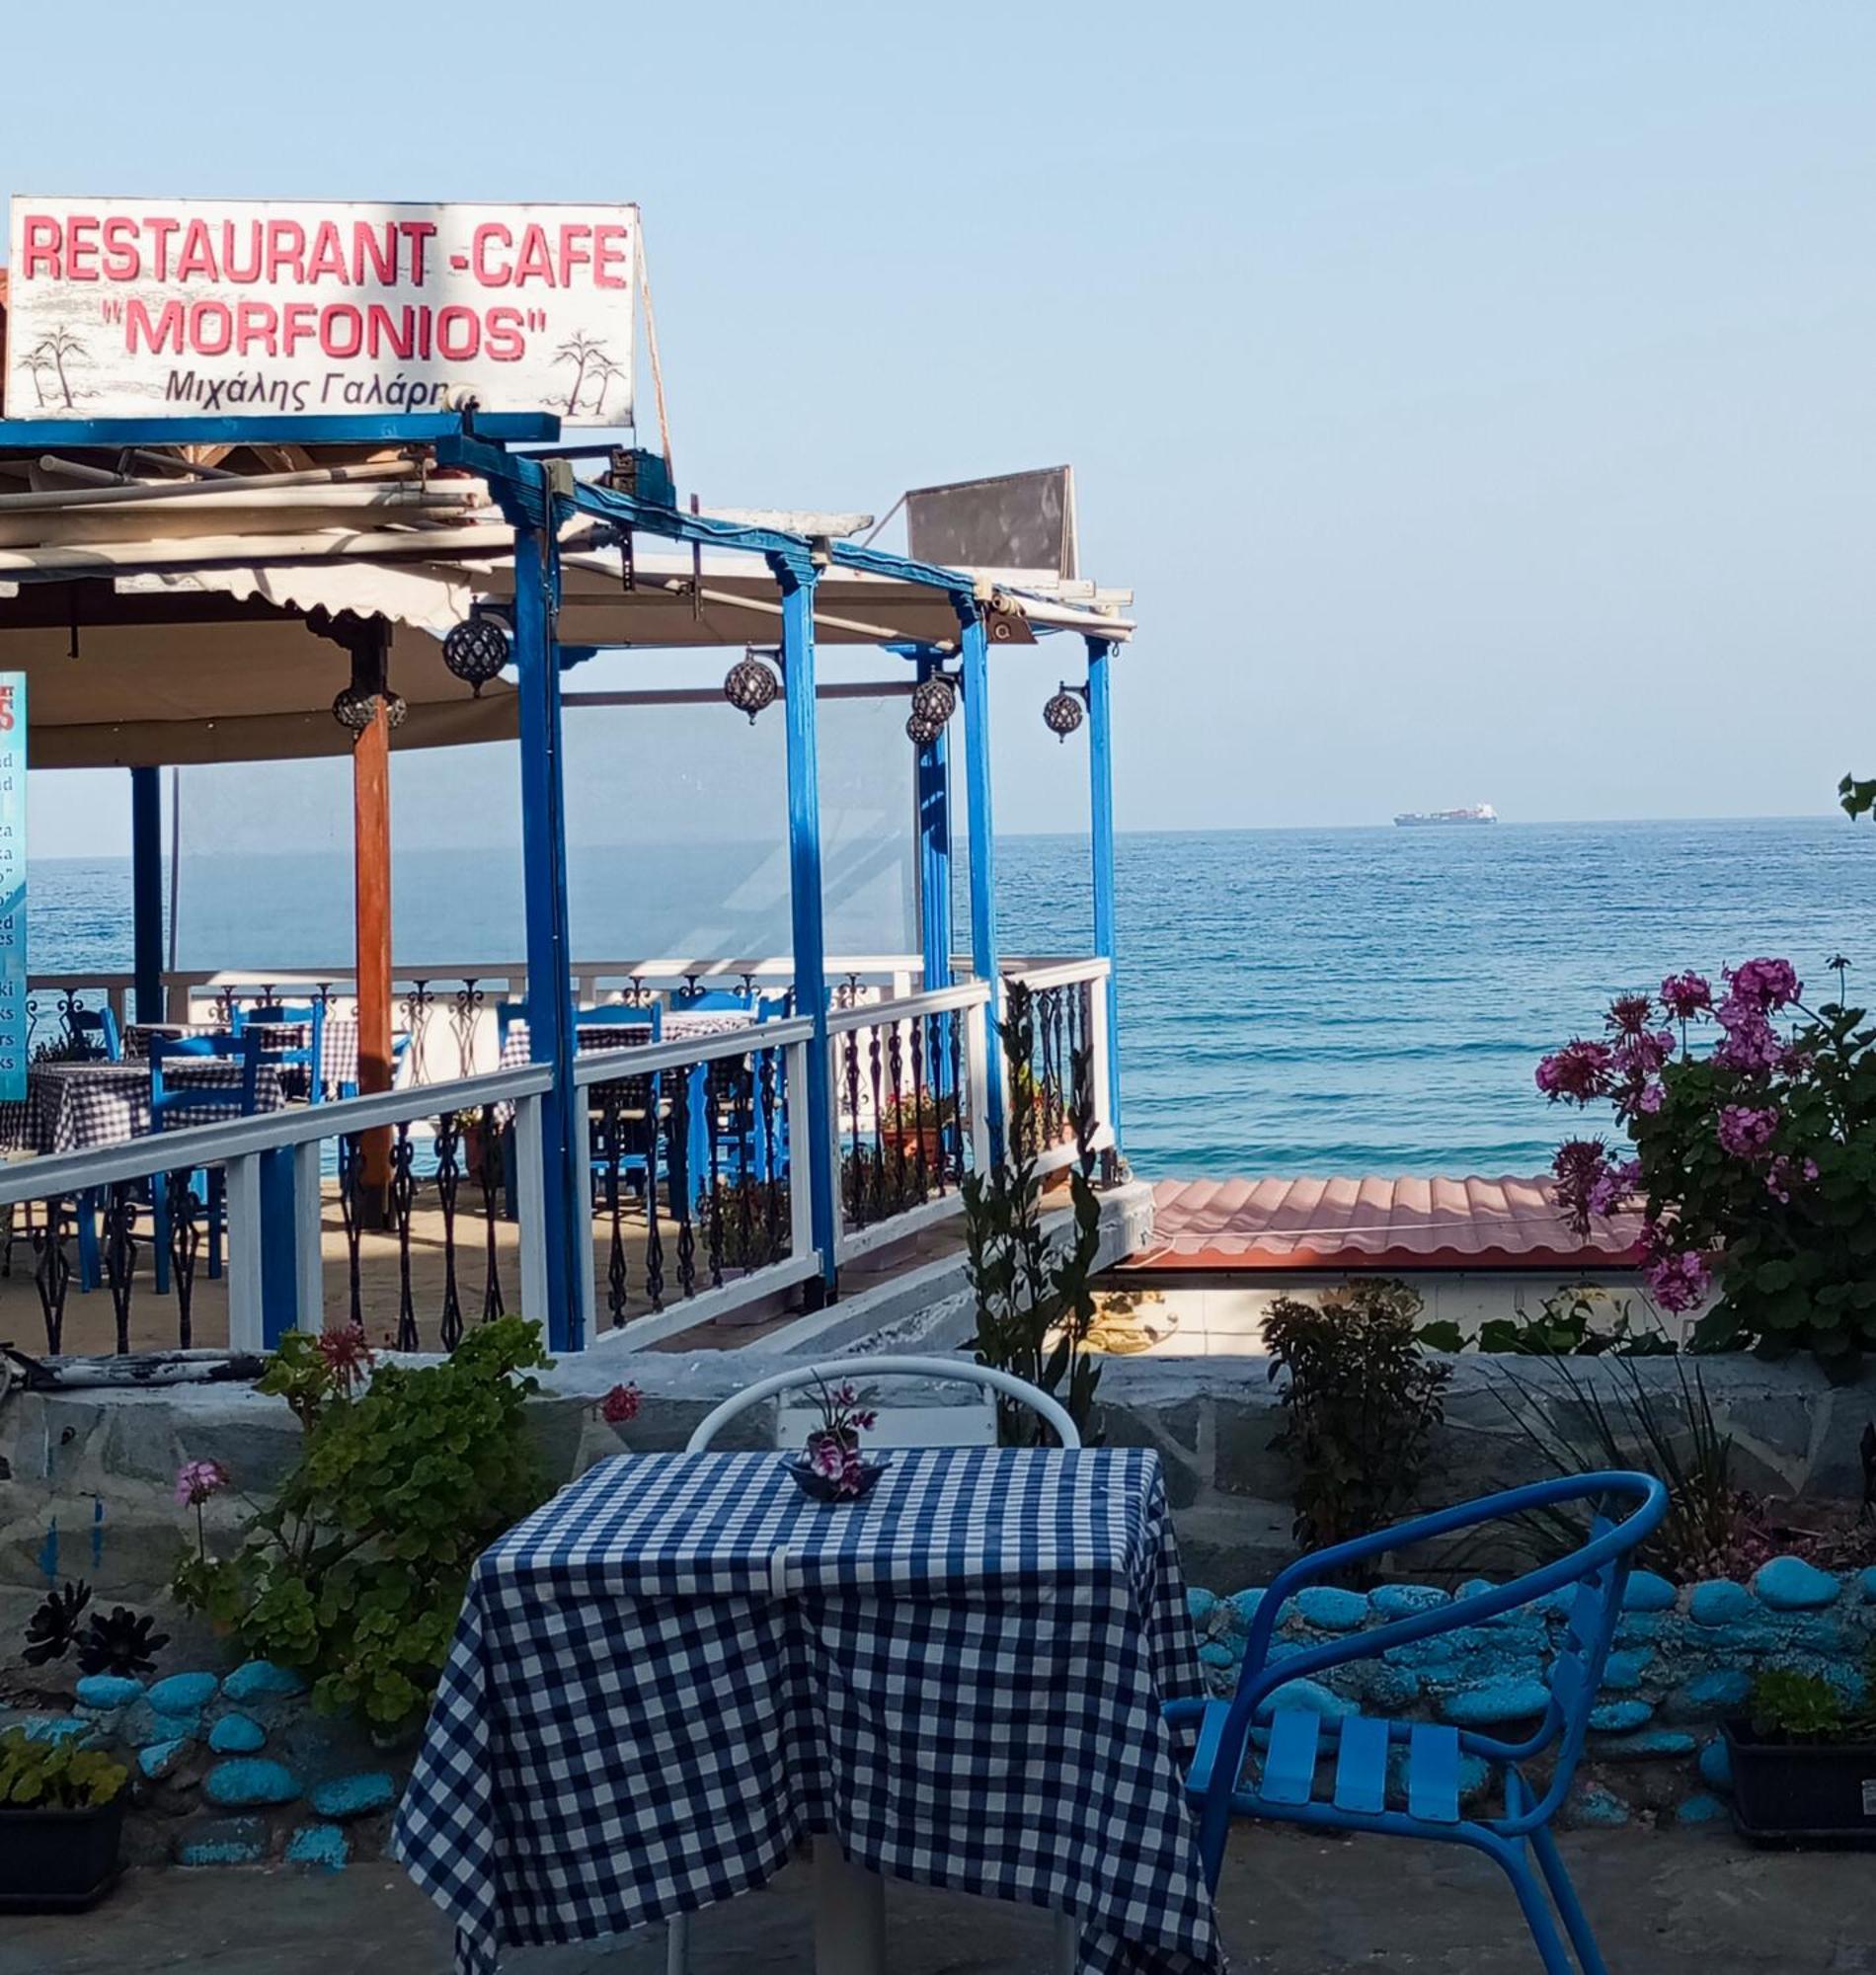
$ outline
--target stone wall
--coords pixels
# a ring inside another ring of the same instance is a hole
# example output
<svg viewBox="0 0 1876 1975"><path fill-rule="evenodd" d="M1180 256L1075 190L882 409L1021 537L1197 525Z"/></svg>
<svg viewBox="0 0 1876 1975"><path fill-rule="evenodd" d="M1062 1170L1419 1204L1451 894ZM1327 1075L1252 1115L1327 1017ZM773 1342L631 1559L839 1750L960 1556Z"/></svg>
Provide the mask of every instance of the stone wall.
<svg viewBox="0 0 1876 1975"><path fill-rule="evenodd" d="M1536 1404L1549 1431L1576 1448L1586 1467L1605 1464L1579 1394L1592 1394L1617 1418L1637 1377L1666 1415L1681 1413L1681 1373L1696 1365L1718 1425L1733 1438L1735 1482L1756 1494L1809 1502L1861 1500L1865 1483L1858 1441L1876 1416L1876 1379L1836 1388L1808 1362L1765 1363L1749 1356L1622 1360L1575 1359L1565 1369L1538 1359L1467 1356L1451 1358L1444 1424L1434 1441L1416 1506L1440 1506L1543 1478L1555 1473L1507 1410L1506 1397L1524 1405L1512 1381ZM1099 1388L1110 1442L1155 1447L1164 1464L1190 1580L1214 1584L1265 1583L1292 1553L1291 1468L1273 1444L1285 1422L1268 1357L1151 1358L1109 1361Z"/></svg>
<svg viewBox="0 0 1876 1975"><path fill-rule="evenodd" d="M1760 1567L1749 1584L1719 1579L1680 1587L1649 1571L1633 1572L1595 1711L1586 1756L1565 1811L1571 1823L1612 1826L1649 1818L1696 1823L1722 1816L1731 1779L1719 1721L1741 1712L1757 1670L1776 1666L1823 1676L1851 1703L1863 1698L1868 1655L1876 1643L1876 1568L1835 1576L1789 1556ZM1306 1708L1333 1720L1354 1712L1439 1721L1516 1741L1532 1731L1549 1698L1543 1676L1562 1639L1569 1592L1532 1606L1290 1682L1273 1696L1273 1706ZM1285 1603L1270 1649L1273 1665L1315 1645L1366 1631L1461 1595L1424 1584L1387 1583L1367 1594L1327 1585L1304 1588ZM1209 1686L1222 1696L1234 1691L1243 1665L1248 1627L1265 1594L1254 1588L1223 1597L1196 1588L1189 1598ZM1466 1801L1483 1799L1489 1778L1483 1762L1463 1758L1462 1787Z"/></svg>

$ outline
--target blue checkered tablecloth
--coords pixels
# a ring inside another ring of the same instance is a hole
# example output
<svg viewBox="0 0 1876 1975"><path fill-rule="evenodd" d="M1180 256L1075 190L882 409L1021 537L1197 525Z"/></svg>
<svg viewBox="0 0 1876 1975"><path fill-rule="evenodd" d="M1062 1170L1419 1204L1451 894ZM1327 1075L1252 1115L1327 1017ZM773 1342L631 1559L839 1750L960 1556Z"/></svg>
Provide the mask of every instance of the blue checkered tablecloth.
<svg viewBox="0 0 1876 1975"><path fill-rule="evenodd" d="M833 1830L852 1860L886 1875L1072 1911L1083 1924L1081 1969L1097 1975L1176 1975L1219 1965L1212 1916L1161 1701L1202 1690L1158 1459L1148 1450L901 1452L864 1505L823 1507L803 1497L774 1453L633 1456L601 1463L491 1547L478 1562L418 1764L398 1813L393 1848L416 1881L456 1919L459 1975L483 1975L503 1945L591 1939L708 1905L767 1881L805 1833Z"/></svg>

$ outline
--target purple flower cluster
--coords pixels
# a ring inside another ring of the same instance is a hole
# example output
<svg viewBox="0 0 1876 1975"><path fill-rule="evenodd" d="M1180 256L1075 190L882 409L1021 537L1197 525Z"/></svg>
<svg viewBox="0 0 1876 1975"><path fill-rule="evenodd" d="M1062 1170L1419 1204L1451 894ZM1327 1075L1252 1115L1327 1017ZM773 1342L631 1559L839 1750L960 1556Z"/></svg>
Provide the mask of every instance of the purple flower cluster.
<svg viewBox="0 0 1876 1975"><path fill-rule="evenodd" d="M1577 1038L1540 1062L1535 1072L1536 1085L1552 1102L1567 1101L1585 1104L1609 1094L1613 1087L1614 1052L1611 1044Z"/></svg>
<svg viewBox="0 0 1876 1975"><path fill-rule="evenodd" d="M199 1507L209 1499L229 1486L232 1479L227 1469L217 1461L209 1459L187 1462L178 1470L175 1492L178 1505Z"/></svg>
<svg viewBox="0 0 1876 1975"><path fill-rule="evenodd" d="M1775 1010L1795 1002L1802 993L1802 987L1790 962L1782 959L1760 958L1749 961L1728 972L1729 1000L1758 1005L1762 1010Z"/></svg>
<svg viewBox="0 0 1876 1975"><path fill-rule="evenodd" d="M1744 1159L1755 1159L1767 1148L1780 1121L1780 1114L1776 1107L1756 1108L1742 1105L1728 1105L1721 1108L1717 1123L1717 1138L1722 1148L1733 1156Z"/></svg>
<svg viewBox="0 0 1876 1975"><path fill-rule="evenodd" d="M1798 1162L1782 1154L1772 1160L1765 1179L1766 1191L1781 1204L1789 1205L1794 1185L1814 1183L1819 1175L1819 1169L1815 1161L1807 1157Z"/></svg>
<svg viewBox="0 0 1876 1975"><path fill-rule="evenodd" d="M1705 1257L1695 1252L1668 1252L1651 1264L1645 1272L1644 1280L1654 1301L1666 1311L1680 1312L1692 1308L1704 1299L1711 1287L1711 1270Z"/></svg>
<svg viewBox="0 0 1876 1975"><path fill-rule="evenodd" d="M1695 1018L1712 1008L1711 987L1707 979L1691 971L1663 979L1660 991L1662 1003L1669 1016L1684 1022Z"/></svg>

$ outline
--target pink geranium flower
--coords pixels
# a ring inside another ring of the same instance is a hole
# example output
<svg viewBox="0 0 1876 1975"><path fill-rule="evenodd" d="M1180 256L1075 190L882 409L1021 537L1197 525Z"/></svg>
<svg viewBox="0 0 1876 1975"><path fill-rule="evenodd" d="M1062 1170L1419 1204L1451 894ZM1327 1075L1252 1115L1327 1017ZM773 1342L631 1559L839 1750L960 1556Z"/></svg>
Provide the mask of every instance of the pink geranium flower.
<svg viewBox="0 0 1876 1975"><path fill-rule="evenodd" d="M642 1393L635 1383L619 1383L610 1388L598 1403L599 1416L609 1425L618 1426L630 1423L639 1416L642 1403Z"/></svg>
<svg viewBox="0 0 1876 1975"><path fill-rule="evenodd" d="M178 1470L174 1492L179 1505L199 1507L231 1484L231 1475L219 1461L210 1459L187 1462Z"/></svg>
<svg viewBox="0 0 1876 1975"><path fill-rule="evenodd" d="M1703 977L1691 971L1669 977L1661 983L1661 1000L1670 1017L1685 1022L1712 1008L1711 984Z"/></svg>
<svg viewBox="0 0 1876 1975"><path fill-rule="evenodd" d="M1536 1086L1552 1101L1571 1101L1585 1104L1610 1093L1614 1067L1612 1047L1605 1042L1577 1038L1540 1062L1535 1072Z"/></svg>

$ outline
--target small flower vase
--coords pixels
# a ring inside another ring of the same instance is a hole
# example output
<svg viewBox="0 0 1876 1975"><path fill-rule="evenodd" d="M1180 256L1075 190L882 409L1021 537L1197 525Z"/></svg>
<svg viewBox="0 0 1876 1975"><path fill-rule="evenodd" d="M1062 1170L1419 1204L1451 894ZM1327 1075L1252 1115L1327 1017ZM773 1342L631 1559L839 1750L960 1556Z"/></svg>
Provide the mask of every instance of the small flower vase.
<svg viewBox="0 0 1876 1975"><path fill-rule="evenodd" d="M814 1500L827 1504L856 1503L865 1499L877 1484L888 1464L886 1459L867 1459L858 1453L858 1435L848 1431L815 1433L800 1454L785 1458L785 1467L803 1493Z"/></svg>

